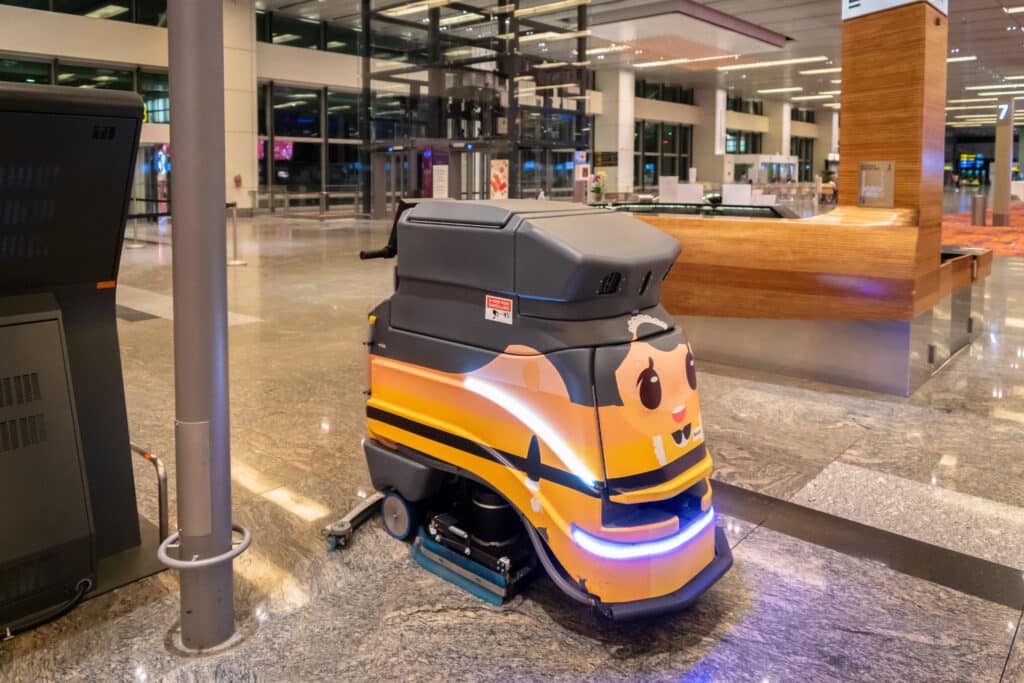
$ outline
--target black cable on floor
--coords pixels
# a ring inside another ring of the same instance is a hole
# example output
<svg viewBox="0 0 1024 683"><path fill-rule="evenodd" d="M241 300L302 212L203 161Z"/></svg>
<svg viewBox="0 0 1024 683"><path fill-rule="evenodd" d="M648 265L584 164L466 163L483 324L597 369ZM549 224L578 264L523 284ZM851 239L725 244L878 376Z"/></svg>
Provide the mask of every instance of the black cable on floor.
<svg viewBox="0 0 1024 683"><path fill-rule="evenodd" d="M79 604L87 593L92 587L93 583L91 579L86 578L79 581L76 587L76 595L67 601L41 612L33 614L21 621L15 621L0 628L0 640L9 640L18 634L38 627L64 615Z"/></svg>

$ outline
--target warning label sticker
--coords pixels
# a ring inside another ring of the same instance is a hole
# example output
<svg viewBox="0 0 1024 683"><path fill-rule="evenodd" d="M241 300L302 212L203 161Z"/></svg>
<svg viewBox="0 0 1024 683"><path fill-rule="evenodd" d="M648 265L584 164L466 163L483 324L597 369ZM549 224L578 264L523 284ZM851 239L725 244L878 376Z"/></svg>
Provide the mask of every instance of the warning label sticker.
<svg viewBox="0 0 1024 683"><path fill-rule="evenodd" d="M485 319L491 321L511 325L513 324L513 300L511 299L487 295L485 298Z"/></svg>

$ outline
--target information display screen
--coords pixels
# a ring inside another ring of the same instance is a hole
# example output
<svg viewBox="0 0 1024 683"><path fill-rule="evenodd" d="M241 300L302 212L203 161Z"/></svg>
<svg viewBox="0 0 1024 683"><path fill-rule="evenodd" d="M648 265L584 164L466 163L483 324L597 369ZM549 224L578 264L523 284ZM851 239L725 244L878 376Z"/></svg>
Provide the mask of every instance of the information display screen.
<svg viewBox="0 0 1024 683"><path fill-rule="evenodd" d="M0 295L70 284L107 281L116 279L140 124L136 118L5 110L0 91Z"/></svg>

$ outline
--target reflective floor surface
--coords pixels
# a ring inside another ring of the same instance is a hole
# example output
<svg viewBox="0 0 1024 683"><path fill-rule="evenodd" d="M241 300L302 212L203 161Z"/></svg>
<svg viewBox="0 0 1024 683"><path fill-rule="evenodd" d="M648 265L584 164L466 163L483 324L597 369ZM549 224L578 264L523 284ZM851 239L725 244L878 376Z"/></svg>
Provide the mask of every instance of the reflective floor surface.
<svg viewBox="0 0 1024 683"><path fill-rule="evenodd" d="M199 658L182 655L172 646L178 608L177 577L165 573L91 600L61 620L0 644L0 680L19 680L456 680L939 681L1024 681L1024 636L1019 636L1024 579L1024 259L997 258L987 294L988 332L908 400L707 365L699 368L707 441L716 458L722 525L734 549L735 567L690 610L656 621L610 624L577 607L543 576L503 608L493 608L416 567L404 545L387 537L376 519L357 531L352 547L329 555L318 531L353 505L370 484L362 456L365 314L390 292L392 262L359 262L357 251L384 243L386 224L351 220L328 222L261 218L242 221L240 252L249 265L229 269L234 517L254 532L254 546L236 562L236 608L241 641L225 653ZM173 385L170 245L151 245L125 251L119 290L119 323L132 436L164 458L173 477ZM143 462L135 472L143 512L157 518L151 473Z"/></svg>

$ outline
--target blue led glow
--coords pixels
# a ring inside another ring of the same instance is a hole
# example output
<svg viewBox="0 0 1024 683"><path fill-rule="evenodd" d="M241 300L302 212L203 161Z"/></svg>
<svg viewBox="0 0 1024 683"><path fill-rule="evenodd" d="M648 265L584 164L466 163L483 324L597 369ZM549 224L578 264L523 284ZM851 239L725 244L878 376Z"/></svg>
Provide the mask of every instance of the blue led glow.
<svg viewBox="0 0 1024 683"><path fill-rule="evenodd" d="M478 395L505 409L532 431L540 440L544 442L567 467L574 474L588 486L592 488L597 480L573 450L549 424L516 397L495 385L471 376L464 381L465 388Z"/></svg>
<svg viewBox="0 0 1024 683"><path fill-rule="evenodd" d="M473 149L473 145L474 144L470 143L466 145L466 149L468 150L472 150Z"/></svg>
<svg viewBox="0 0 1024 683"><path fill-rule="evenodd" d="M432 157L432 150L428 149L423 152L423 158L428 159Z"/></svg>
<svg viewBox="0 0 1024 683"><path fill-rule="evenodd" d="M714 508L712 507L691 525L673 536L655 541L636 543L619 543L597 538L576 527L572 528L572 538L581 548L594 555L608 559L621 560L644 558L658 556L678 549L697 536L714 522Z"/></svg>

